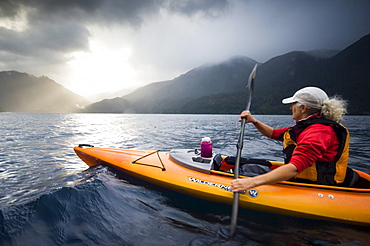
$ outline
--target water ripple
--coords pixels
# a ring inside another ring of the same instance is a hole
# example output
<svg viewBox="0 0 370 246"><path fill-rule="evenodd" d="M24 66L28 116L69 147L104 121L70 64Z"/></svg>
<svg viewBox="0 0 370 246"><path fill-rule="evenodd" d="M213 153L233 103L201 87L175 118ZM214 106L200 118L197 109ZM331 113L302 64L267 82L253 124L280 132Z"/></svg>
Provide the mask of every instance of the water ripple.
<svg viewBox="0 0 370 246"><path fill-rule="evenodd" d="M215 152L230 155L236 155L236 144L240 128L237 115L134 115L112 114L44 114L0 113L1 130L0 149L0 245L44 245L259 245L366 245L370 240L367 229L359 227L267 214L241 209L236 236L231 239L228 234L231 209L229 205L218 204L188 197L131 179L118 172L102 166L88 168L74 153L72 147L83 142L97 146L117 148L144 149L199 148L200 139L206 136L212 139ZM351 153L350 162L353 167L365 171L369 171L370 148L368 144L370 137L370 117L362 116L348 116L343 122L351 132ZM243 155L253 158L282 160L282 143L262 137L253 126L247 125L245 133ZM255 117L275 127L281 127L294 124L290 116L261 116Z"/></svg>

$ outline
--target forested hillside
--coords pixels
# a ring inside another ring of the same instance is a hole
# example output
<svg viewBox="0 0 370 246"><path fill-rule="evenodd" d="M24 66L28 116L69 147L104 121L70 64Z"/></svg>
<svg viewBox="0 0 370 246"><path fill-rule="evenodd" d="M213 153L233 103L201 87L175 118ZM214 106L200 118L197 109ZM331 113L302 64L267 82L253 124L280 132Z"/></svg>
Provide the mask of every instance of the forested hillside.
<svg viewBox="0 0 370 246"><path fill-rule="evenodd" d="M14 112L30 112L53 113L60 113L77 112L85 105L89 103L85 98L74 93L52 80L44 76L40 77L14 71L5 71L0 73L0 106L3 111Z"/></svg>

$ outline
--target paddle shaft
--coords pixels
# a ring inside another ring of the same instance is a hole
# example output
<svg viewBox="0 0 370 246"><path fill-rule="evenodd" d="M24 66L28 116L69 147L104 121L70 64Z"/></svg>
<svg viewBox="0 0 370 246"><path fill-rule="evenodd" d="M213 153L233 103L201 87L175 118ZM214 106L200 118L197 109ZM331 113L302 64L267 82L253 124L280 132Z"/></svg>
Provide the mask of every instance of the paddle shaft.
<svg viewBox="0 0 370 246"><path fill-rule="evenodd" d="M243 139L246 121L246 118L242 118L241 126L238 139L236 160L234 170L234 179L238 179L239 177L239 168L240 164L241 154L243 147ZM231 222L230 235L233 236L236 230L239 202L239 193L234 192L233 197L232 213L231 218ZM252 94L254 86L254 79L256 72L257 64L256 64L253 69L249 77L248 84L247 86L249 94L249 98L247 103L246 110L248 111L250 108L252 98Z"/></svg>
<svg viewBox="0 0 370 246"><path fill-rule="evenodd" d="M239 177L239 170L241 153L243 148L243 140L244 132L245 128L246 118L243 118L242 121L237 146L237 153L235 165L234 170L234 179L240 178ZM236 230L237 219L238 215L239 199L239 193L235 192L234 191L233 198L232 212L231 219L231 224L230 235L233 236Z"/></svg>

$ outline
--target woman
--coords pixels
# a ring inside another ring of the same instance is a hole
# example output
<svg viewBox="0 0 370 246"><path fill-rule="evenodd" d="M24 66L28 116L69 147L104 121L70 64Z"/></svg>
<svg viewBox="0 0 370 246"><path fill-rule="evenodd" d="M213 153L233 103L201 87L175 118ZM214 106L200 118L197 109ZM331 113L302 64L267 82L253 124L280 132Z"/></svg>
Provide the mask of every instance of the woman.
<svg viewBox="0 0 370 246"><path fill-rule="evenodd" d="M352 186L358 177L351 169L347 168L348 163L349 135L347 129L339 123L346 111L346 101L336 97L329 99L326 93L322 90L316 87L306 87L296 92L292 97L281 100L285 104L291 103L292 117L296 122L295 127L288 127L279 129L275 129L255 119L248 110L241 113L241 117L246 118L246 123L251 123L265 136L273 139L283 141L284 145L284 155L286 164L269 172L250 178L236 179L231 182L233 192L237 192L245 190L261 185L270 184L294 178L296 180L327 185L335 185Z"/></svg>

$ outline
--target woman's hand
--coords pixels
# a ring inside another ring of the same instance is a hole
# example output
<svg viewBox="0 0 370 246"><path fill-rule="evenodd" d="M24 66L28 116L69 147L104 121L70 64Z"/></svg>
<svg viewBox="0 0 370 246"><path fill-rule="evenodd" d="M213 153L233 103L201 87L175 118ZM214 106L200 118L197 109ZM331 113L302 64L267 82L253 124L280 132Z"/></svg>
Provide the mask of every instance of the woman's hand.
<svg viewBox="0 0 370 246"><path fill-rule="evenodd" d="M270 172L263 174L250 178L241 178L232 180L231 183L232 191L234 192L238 192L253 188L257 186L269 184L273 184L278 182L287 180L291 178L292 178L298 174L298 171L295 165L291 163L278 167Z"/></svg>
<svg viewBox="0 0 370 246"><path fill-rule="evenodd" d="M256 123L257 121L252 115L250 112L251 111L244 110L246 111L243 111L240 115L241 118L246 118L246 123ZM239 121L241 121L240 119Z"/></svg>
<svg viewBox="0 0 370 246"><path fill-rule="evenodd" d="M242 179L238 178L240 179L235 179L231 181L232 192L237 192L244 191L251 188L255 187L256 185L253 179L254 178L244 178Z"/></svg>

